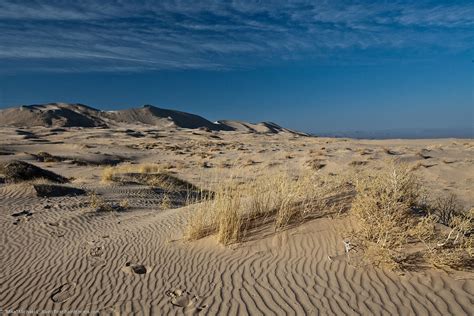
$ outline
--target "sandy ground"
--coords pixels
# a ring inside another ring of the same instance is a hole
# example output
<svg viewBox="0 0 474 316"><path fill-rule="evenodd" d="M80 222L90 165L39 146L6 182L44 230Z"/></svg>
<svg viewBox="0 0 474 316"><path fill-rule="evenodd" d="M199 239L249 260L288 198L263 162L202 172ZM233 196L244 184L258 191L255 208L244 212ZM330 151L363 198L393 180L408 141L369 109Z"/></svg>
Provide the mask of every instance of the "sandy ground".
<svg viewBox="0 0 474 316"><path fill-rule="evenodd" d="M244 243L224 247L210 237L194 242L183 242L183 228L194 206L163 208L163 193L142 185L101 184L100 176L104 166L98 165L109 159L162 164L178 176L204 188L211 189L231 175L244 179L283 170L313 172L307 162L318 159L326 165L317 172L339 174L345 170L357 168L378 168L394 157L411 163L433 195L455 193L465 208L474 207L474 141L457 139L415 140L359 140L304 137L288 134L269 135L234 132L211 132L181 129L158 130L137 126L111 129L53 129L39 128L24 130L3 127L0 131L0 160L20 159L74 179L70 185L100 194L107 201L128 200L129 208L122 212L97 213L92 210L88 196L38 198L30 185L18 184L0 184L0 308L25 314L29 311L55 310L100 312L105 315L155 315L193 313L212 315L343 315L474 315L474 279L472 274L453 275L428 269L400 274L372 268L355 268L345 254L340 231L352 224L345 218L321 218L278 233L257 234ZM59 162L37 162L32 155L41 151L68 158ZM88 163L74 164L72 159L80 159Z"/></svg>

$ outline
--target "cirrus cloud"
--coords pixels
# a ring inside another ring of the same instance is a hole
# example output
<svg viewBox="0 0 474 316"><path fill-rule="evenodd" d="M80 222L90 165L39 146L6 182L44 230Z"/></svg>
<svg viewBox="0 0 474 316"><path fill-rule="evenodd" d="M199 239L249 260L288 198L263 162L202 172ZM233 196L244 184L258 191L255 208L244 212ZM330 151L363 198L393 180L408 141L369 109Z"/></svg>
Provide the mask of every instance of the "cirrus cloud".
<svg viewBox="0 0 474 316"><path fill-rule="evenodd" d="M351 60L351 53L358 50L390 50L402 52L417 52L423 55L472 49L474 18L474 5L468 2L440 2L426 1L408 2L282 1L149 1L145 0L131 1L120 0L108 1L78 0L74 1L58 0L29 0L21 1L5 0L0 3L0 65L4 71L38 70L43 71L138 71L168 69L209 69L214 70L256 66L288 60L324 60L341 56L346 60Z"/></svg>

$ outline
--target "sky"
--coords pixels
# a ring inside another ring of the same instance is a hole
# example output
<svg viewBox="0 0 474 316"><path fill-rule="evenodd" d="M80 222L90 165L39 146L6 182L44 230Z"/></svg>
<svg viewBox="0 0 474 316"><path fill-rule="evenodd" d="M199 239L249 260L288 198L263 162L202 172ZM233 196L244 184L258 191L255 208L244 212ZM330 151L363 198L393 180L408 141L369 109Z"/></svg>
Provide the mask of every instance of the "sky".
<svg viewBox="0 0 474 316"><path fill-rule="evenodd" d="M468 1L203 1L47 0L0 0L0 107L53 102L81 103L105 110L133 107L149 104L195 113L210 119L236 119L250 121L272 121L284 126L309 132L425 128L472 128L474 124L474 3Z"/></svg>

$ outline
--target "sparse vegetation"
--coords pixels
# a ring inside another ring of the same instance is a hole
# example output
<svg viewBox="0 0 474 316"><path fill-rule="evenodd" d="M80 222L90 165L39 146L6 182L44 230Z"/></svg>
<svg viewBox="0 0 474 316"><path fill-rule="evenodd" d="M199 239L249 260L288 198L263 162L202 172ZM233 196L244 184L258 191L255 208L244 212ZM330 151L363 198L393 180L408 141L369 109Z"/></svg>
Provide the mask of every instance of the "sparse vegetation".
<svg viewBox="0 0 474 316"><path fill-rule="evenodd" d="M353 236L364 250L364 258L372 264L395 270L404 269L408 256L408 250L413 243L419 242L425 247L417 253L427 263L436 268L446 268L458 269L468 267L472 264L472 236L474 220L472 212L462 212L459 207L454 196L438 199L433 203L426 203L422 187L419 181L405 164L393 163L389 168L360 176L356 182L357 195L352 205L352 213L357 220L358 229ZM421 210L425 211L426 215L421 216L416 212Z"/></svg>
<svg viewBox="0 0 474 316"><path fill-rule="evenodd" d="M443 224L447 226L451 226L453 219L460 215L460 208L456 200L456 197L453 193L445 197L438 197L433 204L430 212L437 217L439 223Z"/></svg>
<svg viewBox="0 0 474 316"><path fill-rule="evenodd" d="M285 174L268 177L263 177L252 180L244 185L237 185L233 182L223 186L212 197L208 196L202 204L197 205L197 209L189 221L184 233L188 240L192 240L215 234L219 242L226 244L242 241L247 236L256 228L266 226L271 227L275 230L283 229L294 223L302 222L311 218L324 215L347 208L350 189L341 179L319 178L311 176L297 177L293 178Z"/></svg>
<svg viewBox="0 0 474 316"><path fill-rule="evenodd" d="M117 166L104 168L102 175L102 181L107 182L130 183L135 183L148 185L152 187L161 189L166 192L197 192L201 190L189 182L181 179L175 176L170 172L166 170L163 166L156 164L139 164L135 165L131 164L124 164Z"/></svg>
<svg viewBox="0 0 474 316"><path fill-rule="evenodd" d="M167 209L171 207L172 205L172 201L168 194L165 193L162 198L161 203L161 208L163 209Z"/></svg>
<svg viewBox="0 0 474 316"><path fill-rule="evenodd" d="M107 182L114 181L114 176L119 174L130 173L155 173L164 171L166 169L162 165L156 164L135 164L126 163L118 165L107 167L103 170L102 175L102 181Z"/></svg>
<svg viewBox="0 0 474 316"><path fill-rule="evenodd" d="M351 239L362 252L363 262L393 270L402 270L410 265L414 257L436 268L460 269L472 265L473 251L473 212L461 212L455 197L441 198L429 203L424 189L419 180L407 165L393 161L387 168L379 170L366 170L355 175L333 176L308 175L296 177L284 174L256 178L240 185L232 182L222 186L213 196L209 195L203 198L203 202L196 205L196 209L185 229L185 239L194 240L214 234L218 241L224 245L244 241L255 231L264 231L281 230L319 216L342 213L350 209L358 226ZM421 245L416 252L412 253L412 245Z"/></svg>

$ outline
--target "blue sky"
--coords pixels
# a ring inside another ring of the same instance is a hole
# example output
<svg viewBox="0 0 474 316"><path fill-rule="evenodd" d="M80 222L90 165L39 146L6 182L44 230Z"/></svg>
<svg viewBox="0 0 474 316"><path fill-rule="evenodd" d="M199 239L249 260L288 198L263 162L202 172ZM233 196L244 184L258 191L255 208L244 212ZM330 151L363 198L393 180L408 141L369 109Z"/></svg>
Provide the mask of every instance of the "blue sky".
<svg viewBox="0 0 474 316"><path fill-rule="evenodd" d="M289 127L309 131L375 130L397 128L440 128L469 127L473 125L474 5L471 1L160 1L27 0L19 1L1 0L0 8L0 107L58 101L83 103L103 109L137 106L147 103L197 113L213 120L227 118L253 121L270 120Z"/></svg>

